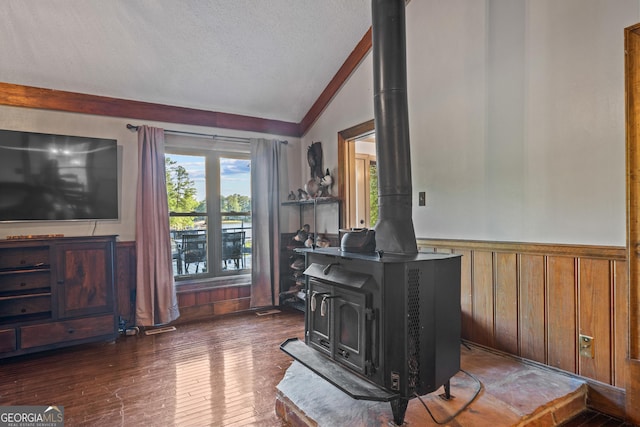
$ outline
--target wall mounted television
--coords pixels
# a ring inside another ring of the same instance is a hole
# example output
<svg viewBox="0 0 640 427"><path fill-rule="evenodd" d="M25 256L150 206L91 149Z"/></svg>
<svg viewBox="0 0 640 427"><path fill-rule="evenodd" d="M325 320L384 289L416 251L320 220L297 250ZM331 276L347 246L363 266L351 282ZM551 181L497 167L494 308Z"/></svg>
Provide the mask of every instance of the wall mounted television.
<svg viewBox="0 0 640 427"><path fill-rule="evenodd" d="M5 130L0 130L0 221L92 220L117 220L119 215L118 194L117 140Z"/></svg>

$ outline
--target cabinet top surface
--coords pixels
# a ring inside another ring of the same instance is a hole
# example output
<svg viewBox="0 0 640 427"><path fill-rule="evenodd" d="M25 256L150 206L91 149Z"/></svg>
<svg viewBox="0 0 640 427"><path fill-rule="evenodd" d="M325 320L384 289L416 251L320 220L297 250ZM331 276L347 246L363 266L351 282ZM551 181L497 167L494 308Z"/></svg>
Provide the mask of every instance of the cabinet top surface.
<svg viewBox="0 0 640 427"><path fill-rule="evenodd" d="M82 240L84 241L91 240L114 240L118 235L107 235L85 236L70 236L50 237L37 235L39 236L22 236L13 238L0 239L0 245L15 244L27 244L31 243L38 244L58 242L66 242Z"/></svg>

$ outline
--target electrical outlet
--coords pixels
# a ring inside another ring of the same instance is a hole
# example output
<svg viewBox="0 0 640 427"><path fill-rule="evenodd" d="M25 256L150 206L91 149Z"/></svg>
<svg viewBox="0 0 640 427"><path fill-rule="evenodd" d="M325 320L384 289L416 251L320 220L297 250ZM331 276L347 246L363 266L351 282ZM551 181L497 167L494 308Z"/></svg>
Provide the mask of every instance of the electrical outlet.
<svg viewBox="0 0 640 427"><path fill-rule="evenodd" d="M418 202L419 206L426 206L426 192L422 191L424 192L419 192L419 197Z"/></svg>
<svg viewBox="0 0 640 427"><path fill-rule="evenodd" d="M579 337L579 343L578 341L579 348L579 352L580 356L588 357L589 358L594 358L593 353L594 355L593 348L593 337L588 336L580 334Z"/></svg>

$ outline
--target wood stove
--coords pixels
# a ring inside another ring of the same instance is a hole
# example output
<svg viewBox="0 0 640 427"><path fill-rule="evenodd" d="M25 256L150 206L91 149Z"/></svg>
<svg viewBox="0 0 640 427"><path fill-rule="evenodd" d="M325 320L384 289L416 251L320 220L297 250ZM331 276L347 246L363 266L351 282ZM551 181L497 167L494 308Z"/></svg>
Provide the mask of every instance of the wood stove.
<svg viewBox="0 0 640 427"><path fill-rule="evenodd" d="M409 399L432 392L443 386L448 390L449 379L460 370L460 336L461 320L460 297L460 255L421 253L413 255L348 253L336 248L326 248L306 251L307 301L307 312L305 324L305 345L294 339L282 343L283 350L352 397L358 399L391 402L395 422L400 425Z"/></svg>
<svg viewBox="0 0 640 427"><path fill-rule="evenodd" d="M374 92L374 107L378 172L378 193L379 219L375 227L376 250L360 254L352 244L344 244L339 248L314 249L306 251L306 291L305 344L294 338L282 344L281 348L297 360L354 398L390 402L396 424L402 424L409 398L435 391L444 384L445 394L449 396L449 381L460 369L461 308L460 301L460 255L418 253L412 218L412 194L406 75L405 0L372 0L372 33Z"/></svg>

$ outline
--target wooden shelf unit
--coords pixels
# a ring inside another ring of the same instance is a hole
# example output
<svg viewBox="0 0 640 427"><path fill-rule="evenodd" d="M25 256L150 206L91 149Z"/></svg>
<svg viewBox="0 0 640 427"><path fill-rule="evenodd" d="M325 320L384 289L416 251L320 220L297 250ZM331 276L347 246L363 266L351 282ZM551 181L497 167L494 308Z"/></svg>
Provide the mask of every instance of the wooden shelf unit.
<svg viewBox="0 0 640 427"><path fill-rule="evenodd" d="M337 205L337 216L338 230L340 217L341 199L330 196L307 199L281 202L282 207L293 207L298 209L299 219L299 226L298 230L286 233L281 233L280 289L280 304L291 306L305 312L306 301L305 276L299 271L294 270L291 266L293 261L296 259L304 260L304 255L296 252L296 249L305 249L304 243L294 244L293 238L305 223L305 210L308 209L312 210L312 220L310 226L310 232L314 238L314 243L317 236L318 205L326 205L333 204ZM332 236L332 245L336 245L335 237Z"/></svg>

